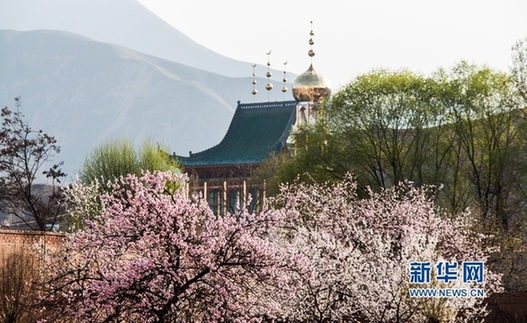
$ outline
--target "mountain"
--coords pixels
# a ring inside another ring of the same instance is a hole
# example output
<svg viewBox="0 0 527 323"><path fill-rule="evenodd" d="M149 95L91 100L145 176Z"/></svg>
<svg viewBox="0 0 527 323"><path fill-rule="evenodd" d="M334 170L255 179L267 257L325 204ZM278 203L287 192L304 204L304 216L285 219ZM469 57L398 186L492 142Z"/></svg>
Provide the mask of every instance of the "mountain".
<svg viewBox="0 0 527 323"><path fill-rule="evenodd" d="M22 31L39 30L43 29L65 31L84 36L97 41L120 45L136 51L204 70L232 77L242 77L251 76L252 72L251 64L228 58L212 51L197 43L162 20L135 0L15 0L0 0L0 30L5 29ZM277 81L281 79L282 71L273 71ZM267 67L259 66L260 71L266 71Z"/></svg>
<svg viewBox="0 0 527 323"><path fill-rule="evenodd" d="M206 71L141 53L121 46L96 41L66 32L44 30L23 32L2 29L0 33L0 105L14 108L14 97L22 96L21 110L30 126L55 136L62 150L56 161L65 160L65 171L73 178L85 155L99 143L112 138L127 137L139 144L145 137L168 146L179 155L186 155L189 150L198 151L208 148L218 143L225 133L232 117L237 101L252 102L255 98L250 94L252 77L234 78ZM282 100L285 96L278 90L274 90L269 100ZM268 80L259 79L257 84L261 87ZM259 94L259 100L267 100L267 94ZM279 82L274 84L275 89L279 89L283 85ZM292 99L289 91L284 99Z"/></svg>

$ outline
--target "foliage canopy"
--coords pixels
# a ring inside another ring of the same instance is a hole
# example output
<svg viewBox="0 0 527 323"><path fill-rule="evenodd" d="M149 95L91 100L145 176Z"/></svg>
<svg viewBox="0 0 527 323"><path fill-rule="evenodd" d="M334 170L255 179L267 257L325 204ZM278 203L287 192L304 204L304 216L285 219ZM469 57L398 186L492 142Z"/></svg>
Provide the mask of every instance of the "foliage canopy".
<svg viewBox="0 0 527 323"><path fill-rule="evenodd" d="M408 179L418 185L444 186L437 201L453 213L474 205L484 214L495 216L506 226L514 225L514 217L511 212L516 212L518 204L526 196L512 194L512 190L527 184L525 159L519 157L525 154L527 125L516 87L510 75L461 62L450 71L440 70L428 77L405 71L394 72L383 70L378 70L358 77L336 94L321 108L325 110L325 118L313 127L302 129L295 136L297 148L295 157L277 172L281 182L290 182L299 176L305 182L341 181L349 170L355 174L361 193L370 187L377 191L383 188L388 188Z"/></svg>
<svg viewBox="0 0 527 323"><path fill-rule="evenodd" d="M110 189L109 183L113 182L121 176L125 176L129 174L141 175L141 171L174 171L178 170L178 163L169 158L168 154L153 144L150 140L146 140L139 151L136 150L132 142L127 139L118 139L114 140L110 140L101 144L90 153L86 158L79 173L80 182L87 185L98 182L100 187L104 192Z"/></svg>

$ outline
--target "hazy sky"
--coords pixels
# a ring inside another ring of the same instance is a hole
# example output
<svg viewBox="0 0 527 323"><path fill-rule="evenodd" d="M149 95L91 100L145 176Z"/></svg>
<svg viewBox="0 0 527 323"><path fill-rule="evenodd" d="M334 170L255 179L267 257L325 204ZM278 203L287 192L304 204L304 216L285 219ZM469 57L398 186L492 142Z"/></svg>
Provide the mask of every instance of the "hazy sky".
<svg viewBox="0 0 527 323"><path fill-rule="evenodd" d="M158 0L137 0L167 22L197 42L223 55L252 63L265 63L267 59L266 52L272 48L271 61L273 68L281 69L283 61L288 61L287 69L298 74L306 70L311 59L307 56L310 25L312 20L315 34L315 69L327 76L334 88L338 88L360 73L367 72L375 68L408 69L416 72L429 73L440 66L448 68L462 59L506 71L511 65L510 48L517 40L527 37L527 0L470 0L446 0L438 1L416 0L362 0L287 1L281 0L255 1L239 0L194 0L190 1Z"/></svg>

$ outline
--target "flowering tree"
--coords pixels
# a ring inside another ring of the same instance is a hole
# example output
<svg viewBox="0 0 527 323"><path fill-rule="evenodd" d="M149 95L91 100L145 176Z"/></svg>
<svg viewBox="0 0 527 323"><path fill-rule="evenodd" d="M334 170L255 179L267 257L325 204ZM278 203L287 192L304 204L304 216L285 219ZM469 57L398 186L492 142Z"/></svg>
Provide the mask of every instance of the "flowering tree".
<svg viewBox="0 0 527 323"><path fill-rule="evenodd" d="M72 183L62 188L62 198L61 202L64 206L65 214L63 223L64 231L73 232L83 229L87 219L93 221L98 219L101 215L103 210L100 201L101 191L102 191L98 181L95 181L87 186L80 183Z"/></svg>
<svg viewBox="0 0 527 323"><path fill-rule="evenodd" d="M410 263L415 262L431 262L430 274L434 277L437 273L434 263L441 262L485 261L488 256L484 244L484 237L470 233L468 213L457 219L442 216L427 195L427 189L416 189L409 183L377 193L369 191L369 197L359 200L356 196L356 183L349 178L343 182L332 186L296 184L284 189L275 201L293 217L298 219L297 228L289 233L284 244L292 256L302 260L292 266L299 266L287 280L289 289L283 298L283 316L292 322L425 322L445 322L482 317L485 313L481 298L428 298L410 297L409 288L424 287L439 289L484 288L488 294L500 289L499 276L487 270L483 284L462 284L460 279L445 282L431 280L429 284L420 286L410 282Z"/></svg>
<svg viewBox="0 0 527 323"><path fill-rule="evenodd" d="M147 173L140 177L129 175L113 184L113 191L101 197L101 215L93 220L87 220L84 230L69 235L62 252L49 263L50 280L44 298L51 304L57 304L53 321L98 322L216 322L227 319L236 322L258 320L274 306L264 294L266 287L277 281L278 265L282 260L279 251L268 239L269 228L273 228L283 220L280 212L268 212L256 216L245 211L216 218L205 203L187 198L184 186L185 176L158 172L153 174Z"/></svg>
<svg viewBox="0 0 527 323"><path fill-rule="evenodd" d="M515 44L512 49L512 55L513 63L512 74L517 87L520 93L523 97L526 102L527 100L527 37L524 39L518 40Z"/></svg>
<svg viewBox="0 0 527 323"><path fill-rule="evenodd" d="M243 211L216 218L202 201L189 199L184 188L185 177L168 173L147 173L141 177L130 175L114 184L112 194L102 195L100 214L87 221L84 229L70 235L62 253L49 264L50 282L45 299L56 304L54 321L95 322L217 322L222 321L243 322L267 319L288 322L453 322L482 317L485 313L481 298L432 298L410 297L409 289L421 286L412 280L411 264L431 262L430 275L437 278L424 287L440 289L482 288L489 294L500 289L499 276L487 269L483 282L462 283L460 278L440 282L435 264L444 262L485 261L488 256L484 236L471 233L469 213L458 218L446 217L435 207L426 189L417 189L408 183L377 193L370 191L367 199L357 199L357 184L350 178L331 186L295 184L285 188L272 202L275 207L266 209L257 215ZM78 193L91 196L90 190L77 189Z"/></svg>

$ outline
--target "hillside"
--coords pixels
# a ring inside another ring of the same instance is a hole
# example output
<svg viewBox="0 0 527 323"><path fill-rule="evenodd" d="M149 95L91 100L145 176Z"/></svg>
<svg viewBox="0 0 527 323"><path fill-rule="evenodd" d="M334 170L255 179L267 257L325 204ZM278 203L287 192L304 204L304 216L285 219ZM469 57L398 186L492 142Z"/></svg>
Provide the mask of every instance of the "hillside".
<svg viewBox="0 0 527 323"><path fill-rule="evenodd" d="M39 30L43 29L64 31L84 36L97 41L120 45L133 50L189 66L232 77L242 77L251 76L251 63L265 63L265 58L263 54L267 48L262 49L262 62L243 62L226 57L210 50L194 41L158 17L135 0L45 0L0 0L0 29L23 31ZM282 78L281 71L274 71L277 82ZM209 25L202 28L210 28Z"/></svg>
<svg viewBox="0 0 527 323"><path fill-rule="evenodd" d="M74 175L86 153L100 142L112 138L126 136L138 143L147 137L169 146L179 155L187 155L189 150L200 151L218 143L226 132L238 100L249 102L255 100L249 92L252 88L250 75L244 78L231 78L144 54L119 46L95 41L69 33L45 30L26 32L0 31L0 105L14 108L14 96L22 96L21 110L32 127L56 136L63 150L57 160L64 160L66 173ZM271 100L283 100L280 90L273 90ZM260 91L259 100L267 101L267 94ZM266 79L259 79L259 87L266 83ZM283 85L275 83L275 89L279 89ZM284 99L292 99L289 92Z"/></svg>

